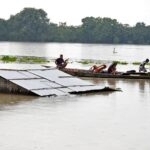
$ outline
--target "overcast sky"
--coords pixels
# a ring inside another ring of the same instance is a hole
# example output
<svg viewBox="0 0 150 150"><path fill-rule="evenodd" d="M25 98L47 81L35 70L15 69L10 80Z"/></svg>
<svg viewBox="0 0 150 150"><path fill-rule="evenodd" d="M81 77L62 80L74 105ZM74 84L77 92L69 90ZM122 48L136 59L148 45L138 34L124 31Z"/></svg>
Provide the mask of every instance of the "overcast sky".
<svg viewBox="0 0 150 150"><path fill-rule="evenodd" d="M138 22L143 22L147 25L150 25L150 0L3 0L5 1L1 0L0 9L0 18L5 19L9 19L10 15L14 15L22 10L26 7L40 8L47 12L49 18L51 22L56 23L63 22L67 22L67 25L80 25L81 23L81 19L82 19L89 16L98 17L108 17L113 19L117 19L118 22L125 24L134 25Z"/></svg>

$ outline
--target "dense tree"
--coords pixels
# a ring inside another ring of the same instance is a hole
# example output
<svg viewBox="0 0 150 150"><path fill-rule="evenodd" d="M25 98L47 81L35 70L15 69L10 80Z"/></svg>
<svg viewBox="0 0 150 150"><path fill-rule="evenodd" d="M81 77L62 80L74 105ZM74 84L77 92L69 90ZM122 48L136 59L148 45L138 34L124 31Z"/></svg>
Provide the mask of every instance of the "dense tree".
<svg viewBox="0 0 150 150"><path fill-rule="evenodd" d="M48 34L47 36L49 25L49 19L47 18L47 14L42 9L26 8L24 10L14 16L11 16L9 20L8 19L9 31L9 36L10 40L27 41L43 41L47 40Z"/></svg>
<svg viewBox="0 0 150 150"><path fill-rule="evenodd" d="M0 19L0 41L25 41L58 42L72 42L95 43L113 43L136 44L150 44L150 26L146 26L143 22L139 22L134 26L132 27L127 24L123 24L119 23L116 19L106 18L96 17L98 18L90 17L86 17L82 19L82 24L79 26L67 26L67 22L60 22L58 25L49 21L48 17L47 19L47 14L44 10L40 9L30 8L24 8L22 11L15 15L11 16L8 20Z"/></svg>
<svg viewBox="0 0 150 150"><path fill-rule="evenodd" d="M9 40L8 39L8 32L7 29L8 31L7 26L7 22L5 20L1 19L0 20L0 40L3 41Z"/></svg>

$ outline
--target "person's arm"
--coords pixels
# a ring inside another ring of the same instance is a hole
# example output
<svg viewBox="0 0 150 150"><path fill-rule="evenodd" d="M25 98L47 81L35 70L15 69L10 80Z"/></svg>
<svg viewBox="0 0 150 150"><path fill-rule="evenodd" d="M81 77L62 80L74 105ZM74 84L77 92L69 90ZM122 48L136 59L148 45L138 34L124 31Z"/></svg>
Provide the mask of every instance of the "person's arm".
<svg viewBox="0 0 150 150"><path fill-rule="evenodd" d="M55 63L57 66L57 60L56 58Z"/></svg>
<svg viewBox="0 0 150 150"><path fill-rule="evenodd" d="M95 68L94 70L94 66L92 66L92 68L91 66L89 70L92 72L94 72Z"/></svg>
<svg viewBox="0 0 150 150"><path fill-rule="evenodd" d="M68 57L67 60L66 58L64 62L66 62L66 64L69 59Z"/></svg>

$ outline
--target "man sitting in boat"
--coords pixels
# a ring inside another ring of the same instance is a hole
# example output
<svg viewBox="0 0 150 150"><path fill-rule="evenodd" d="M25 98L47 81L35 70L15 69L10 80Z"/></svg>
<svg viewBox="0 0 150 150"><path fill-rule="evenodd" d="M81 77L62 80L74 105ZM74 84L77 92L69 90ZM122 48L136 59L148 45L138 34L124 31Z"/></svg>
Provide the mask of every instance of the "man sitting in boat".
<svg viewBox="0 0 150 150"><path fill-rule="evenodd" d="M116 74L116 70L117 62L113 62L109 67L108 69L108 73L110 73L114 75Z"/></svg>
<svg viewBox="0 0 150 150"><path fill-rule="evenodd" d="M58 69L62 69L66 67L67 65L67 63L68 59L64 60L63 57L62 53L60 56L60 57L55 60L55 63Z"/></svg>
<svg viewBox="0 0 150 150"><path fill-rule="evenodd" d="M94 65L89 69L92 70L93 74L94 73L102 72L104 68L105 70L106 66L107 65L103 64L99 66Z"/></svg>
<svg viewBox="0 0 150 150"><path fill-rule="evenodd" d="M147 59L141 63L139 67L139 72L147 72L146 67L145 69L145 65L149 62L149 59Z"/></svg>

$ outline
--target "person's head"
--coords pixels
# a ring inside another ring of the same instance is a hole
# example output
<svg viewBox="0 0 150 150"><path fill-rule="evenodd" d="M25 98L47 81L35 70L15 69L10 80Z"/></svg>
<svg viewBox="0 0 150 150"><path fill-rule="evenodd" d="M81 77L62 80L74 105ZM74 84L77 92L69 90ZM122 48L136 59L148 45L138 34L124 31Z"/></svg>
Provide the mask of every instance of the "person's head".
<svg viewBox="0 0 150 150"><path fill-rule="evenodd" d="M149 61L149 59L146 59L147 64Z"/></svg>
<svg viewBox="0 0 150 150"><path fill-rule="evenodd" d="M96 69L98 67L95 65L93 65L93 69Z"/></svg>
<svg viewBox="0 0 150 150"><path fill-rule="evenodd" d="M60 54L60 58L63 58L63 56L64 55Z"/></svg>

